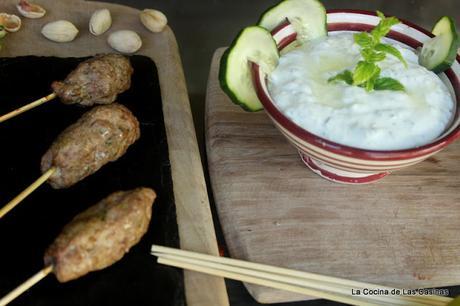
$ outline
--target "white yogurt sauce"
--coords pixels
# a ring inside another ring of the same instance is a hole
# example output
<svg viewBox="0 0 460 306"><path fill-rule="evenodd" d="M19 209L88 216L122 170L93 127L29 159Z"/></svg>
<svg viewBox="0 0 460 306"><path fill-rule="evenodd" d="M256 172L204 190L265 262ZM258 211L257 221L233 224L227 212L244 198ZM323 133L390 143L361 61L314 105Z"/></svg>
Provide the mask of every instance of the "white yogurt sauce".
<svg viewBox="0 0 460 306"><path fill-rule="evenodd" d="M411 148L429 143L444 131L452 116L454 108L454 102L449 90L437 75L418 64L418 56L412 51L389 40L384 40L399 49L408 64L408 69L395 57L388 55L384 61L377 63L381 69L380 77L390 77L396 79L405 86L405 92L385 90L368 92L363 88L348 85L344 82L328 83L328 79L346 69L352 70L360 59L359 46L354 43L352 33L342 32L304 45L281 56L278 67L269 75L268 89L278 109L301 127L316 135L338 143L355 147L374 150L394 150Z"/></svg>

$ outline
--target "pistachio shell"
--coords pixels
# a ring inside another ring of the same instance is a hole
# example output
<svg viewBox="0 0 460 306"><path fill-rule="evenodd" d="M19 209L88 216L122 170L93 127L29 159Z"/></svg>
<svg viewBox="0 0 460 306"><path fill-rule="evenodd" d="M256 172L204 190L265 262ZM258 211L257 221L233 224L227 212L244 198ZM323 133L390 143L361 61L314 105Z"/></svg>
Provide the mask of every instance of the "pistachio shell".
<svg viewBox="0 0 460 306"><path fill-rule="evenodd" d="M114 49L122 53L133 53L139 50L142 45L142 41L140 37L136 32L128 30L119 30L121 31L116 31L110 34L108 38L108 44Z"/></svg>
<svg viewBox="0 0 460 306"><path fill-rule="evenodd" d="M92 16L89 23L89 29L92 34L97 36L102 34L106 32L111 26L112 24L112 20L110 12L108 9L102 9L95 11Z"/></svg>
<svg viewBox="0 0 460 306"><path fill-rule="evenodd" d="M152 32L157 33L155 32L160 32L163 30L167 23L167 17L160 11L152 9L144 9L140 14L140 19L142 23L146 28Z"/></svg>
<svg viewBox="0 0 460 306"><path fill-rule="evenodd" d="M59 42L68 42L73 41L79 32L77 28L71 22L64 20L60 20L52 22L45 25L42 29L42 34L48 39L52 41Z"/></svg>
<svg viewBox="0 0 460 306"><path fill-rule="evenodd" d="M14 32L18 31L21 27L21 20L17 15L4 13L0 13L0 25L1 25L9 32Z"/></svg>
<svg viewBox="0 0 460 306"><path fill-rule="evenodd" d="M34 19L43 17L46 13L46 11L44 8L37 4L31 3L29 1L25 0L20 0L16 7L21 15L25 17Z"/></svg>

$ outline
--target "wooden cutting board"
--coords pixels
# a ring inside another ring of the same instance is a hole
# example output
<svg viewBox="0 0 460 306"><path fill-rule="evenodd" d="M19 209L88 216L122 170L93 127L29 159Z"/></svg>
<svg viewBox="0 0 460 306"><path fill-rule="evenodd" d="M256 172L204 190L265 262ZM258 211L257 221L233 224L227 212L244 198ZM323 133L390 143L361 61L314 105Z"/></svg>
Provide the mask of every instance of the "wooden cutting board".
<svg viewBox="0 0 460 306"><path fill-rule="evenodd" d="M230 255L235 258L373 283L408 288L460 285L460 141L455 142L444 151L417 165L395 173L374 184L357 186L343 185L326 181L306 168L301 161L297 152L276 129L264 112L248 113L233 104L220 88L217 78L220 58L224 49L218 49L214 55L208 83L206 103L206 140L209 169L214 197ZM308 298L289 293L246 284L249 291L258 302L269 303L298 300Z"/></svg>
<svg viewBox="0 0 460 306"><path fill-rule="evenodd" d="M78 0L41 0L35 1L47 9L46 17L39 19L22 19L21 31L6 36L4 47L0 52L1 57L13 57L27 55L69 57L83 57L101 53L115 52L106 43L108 35L115 30L126 29L136 31L143 40L143 45L138 54L147 56L154 60L158 70L171 166L177 217L181 248L216 255L218 251L201 161L180 57L176 40L172 29L168 27L160 33L150 33L139 21L139 10L121 5L98 2L89 2ZM187 305L229 305L224 279L193 272L185 272L184 277ZM72 21L80 31L76 39L70 43L56 43L46 40L39 32L45 23L62 19ZM88 23L92 13L99 8L107 8L111 11L113 22L111 29L103 35L96 37L88 32ZM16 7L17 0L1 0L0 5L0 12L5 12L18 14Z"/></svg>

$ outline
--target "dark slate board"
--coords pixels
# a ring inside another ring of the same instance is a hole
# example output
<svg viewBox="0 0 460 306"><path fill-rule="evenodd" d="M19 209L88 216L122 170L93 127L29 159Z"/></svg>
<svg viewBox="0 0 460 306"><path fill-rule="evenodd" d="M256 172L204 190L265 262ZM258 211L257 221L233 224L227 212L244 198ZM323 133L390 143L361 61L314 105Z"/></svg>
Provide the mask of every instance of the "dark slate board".
<svg viewBox="0 0 460 306"><path fill-rule="evenodd" d="M141 122L141 137L118 161L108 164L96 173L68 189L54 190L46 183L0 221L0 297L7 293L43 267L43 252L59 233L62 227L77 214L114 191L131 189L140 186L152 187L157 193L158 197L153 207L153 215L149 230L140 243L134 247L121 261L106 269L91 273L77 280L60 284L52 274L16 300L13 305L112 305L184 305L183 275L179 270L156 264L156 258L150 255L150 245L155 244L178 247L179 242L170 166L157 71L154 63L148 57L132 56L134 71L131 89L119 96L118 101L128 107ZM39 166L41 157L58 134L66 127L77 120L87 109L76 106L66 106L55 100L47 104L0 124L0 205L4 205L18 193L40 176ZM10 59L0 59L0 113L2 114L26 103L50 93L50 83L56 79L62 79L83 59L42 57L19 57Z"/></svg>

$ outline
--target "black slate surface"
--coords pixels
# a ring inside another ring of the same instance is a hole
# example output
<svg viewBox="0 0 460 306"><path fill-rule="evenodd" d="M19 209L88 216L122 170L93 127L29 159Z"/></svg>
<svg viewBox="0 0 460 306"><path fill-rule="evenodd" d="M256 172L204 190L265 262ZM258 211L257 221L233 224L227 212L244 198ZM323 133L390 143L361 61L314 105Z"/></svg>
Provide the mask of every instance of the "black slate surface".
<svg viewBox="0 0 460 306"><path fill-rule="evenodd" d="M134 56L130 58L135 71L130 89L118 97L118 101L128 107L141 122L141 138L129 148L128 152L117 161L106 165L96 173L68 189L54 190L46 183L0 221L0 297L43 268L43 252L59 233L62 227L77 214L114 191L131 189L140 186L152 187L157 193L158 197L153 207L153 215L149 230L140 243L132 248L121 261L106 269L91 273L77 280L61 284L51 275L46 278L15 301L12 305L162 305L184 305L183 277L181 270L159 265L150 253L150 246L154 243L178 248L179 242L173 194L173 189L157 71L154 63L148 57ZM66 106L55 100L1 124L0 125L0 206L4 205L27 186L40 176L39 166L41 157L58 134L66 127L77 120L88 109L77 106ZM83 58L19 57L10 59L0 59L0 113L2 114L26 103L50 93L50 85L53 80L63 79Z"/></svg>

